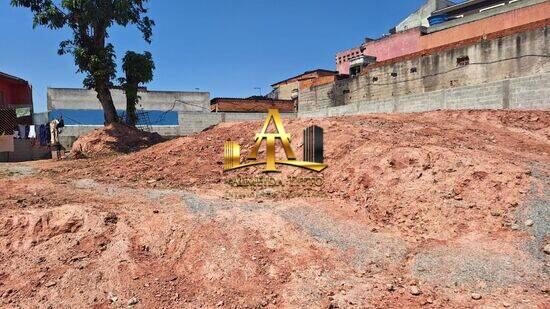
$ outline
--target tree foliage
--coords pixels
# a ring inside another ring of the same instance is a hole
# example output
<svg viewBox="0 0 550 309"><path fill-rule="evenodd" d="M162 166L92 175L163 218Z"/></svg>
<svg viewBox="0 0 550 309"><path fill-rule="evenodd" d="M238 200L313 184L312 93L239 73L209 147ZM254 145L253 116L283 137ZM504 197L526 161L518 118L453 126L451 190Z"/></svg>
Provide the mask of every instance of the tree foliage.
<svg viewBox="0 0 550 309"><path fill-rule="evenodd" d="M155 69L154 61L150 52L146 52L141 54L130 51L128 51L123 59L123 64L122 68L125 73L125 77L119 79L122 87L125 91L127 100L127 105L126 109L127 117L127 123L132 126L135 126L137 122L136 107L138 103L139 99L138 93L139 85L151 82L153 79L153 73Z"/></svg>
<svg viewBox="0 0 550 309"><path fill-rule="evenodd" d="M86 74L84 81L84 87L96 90L104 111L106 123L116 122L118 119L110 91L113 81L116 77L116 57L113 44L106 42L109 37L108 31L111 26L116 25L123 26L136 25L143 35L144 40L150 43L152 35L152 28L155 22L146 15L148 11L143 5L149 0L63 0L59 1L45 0L11 0L12 6L29 8L34 15L33 21L34 27L43 26L54 30L68 27L72 32L72 38L61 42L59 48L59 55L72 54L79 72Z"/></svg>

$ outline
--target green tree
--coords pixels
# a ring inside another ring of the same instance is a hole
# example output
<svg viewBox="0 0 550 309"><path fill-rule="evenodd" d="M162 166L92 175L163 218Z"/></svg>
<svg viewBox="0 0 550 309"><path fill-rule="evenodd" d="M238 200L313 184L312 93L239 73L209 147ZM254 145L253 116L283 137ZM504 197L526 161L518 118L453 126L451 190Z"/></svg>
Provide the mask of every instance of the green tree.
<svg viewBox="0 0 550 309"><path fill-rule="evenodd" d="M123 59L123 64L122 68L125 73L125 77L119 79L121 85L125 92L127 101L126 111L127 117L127 124L135 127L137 122L136 107L139 100L138 91L139 85L151 82L153 79L153 71L156 69L150 52L146 52L141 54L130 51L128 51Z"/></svg>
<svg viewBox="0 0 550 309"><path fill-rule="evenodd" d="M107 42L109 28L114 25L125 26L133 24L141 31L145 40L150 44L154 22L146 15L148 11L143 5L149 0L61 0L57 1L49 0L11 0L11 6L29 8L34 15L33 26L43 26L55 30L67 27L72 31L72 39L61 42L59 48L58 54L72 54L79 72L84 73L86 76L83 82L86 88L96 90L98 99L102 105L106 124L119 121L113 101L110 90L116 77L115 53L113 44Z"/></svg>

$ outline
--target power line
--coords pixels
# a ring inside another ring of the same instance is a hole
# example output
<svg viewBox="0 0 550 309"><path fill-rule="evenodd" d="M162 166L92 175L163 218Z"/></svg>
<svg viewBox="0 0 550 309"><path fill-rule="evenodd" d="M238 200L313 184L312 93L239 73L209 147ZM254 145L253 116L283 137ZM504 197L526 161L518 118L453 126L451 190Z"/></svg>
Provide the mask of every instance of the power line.
<svg viewBox="0 0 550 309"><path fill-rule="evenodd" d="M404 80L399 80L394 82L388 83L369 83L368 86L385 86L414 81L421 80L429 77L433 77L441 75L450 73L457 70L464 69L471 65L488 65L497 63L511 60L515 60L527 57L550 58L550 55L527 54L529 55L524 55L508 58L501 59L493 61L485 62L478 62L470 63L466 65L458 67L445 71L426 75L416 78Z"/></svg>

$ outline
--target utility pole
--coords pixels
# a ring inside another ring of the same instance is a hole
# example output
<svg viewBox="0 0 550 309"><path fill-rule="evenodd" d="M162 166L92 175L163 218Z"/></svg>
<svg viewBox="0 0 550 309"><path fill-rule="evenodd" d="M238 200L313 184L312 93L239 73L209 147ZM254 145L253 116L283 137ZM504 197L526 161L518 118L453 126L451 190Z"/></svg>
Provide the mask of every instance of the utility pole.
<svg viewBox="0 0 550 309"><path fill-rule="evenodd" d="M258 90L259 90L259 95L262 96L262 88L260 87L256 87L253 89Z"/></svg>

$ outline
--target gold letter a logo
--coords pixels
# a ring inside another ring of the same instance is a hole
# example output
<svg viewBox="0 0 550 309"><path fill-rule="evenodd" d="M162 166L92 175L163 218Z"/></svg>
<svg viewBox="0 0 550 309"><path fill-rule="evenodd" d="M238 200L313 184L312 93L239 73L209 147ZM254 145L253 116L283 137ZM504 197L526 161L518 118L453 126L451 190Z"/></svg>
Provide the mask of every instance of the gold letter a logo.
<svg viewBox="0 0 550 309"><path fill-rule="evenodd" d="M256 135L255 141L255 145L251 152L246 159L251 160L256 160L253 162L240 164L240 145L230 141L225 143L224 166L224 170L228 171L263 164L267 165L264 172L279 172L276 167L276 164L283 164L307 169L319 172L325 169L327 165L316 162L306 162L298 161L294 152L291 146L291 136L286 132L282 122L280 113L275 109L269 109L267 118L264 123L262 131ZM276 154L275 147L277 140L280 140L285 152L287 160L276 160ZM257 161L258 154L264 140L266 140L266 161ZM267 133L271 123L275 125L276 133Z"/></svg>
<svg viewBox="0 0 550 309"><path fill-rule="evenodd" d="M285 129L282 123L281 117L277 109L269 109L267 118L266 119L262 131L258 134L256 134L256 143L252 151L249 155L247 159L253 160L257 160L257 155L264 139L266 140L266 167L265 172L277 172L276 166L275 149L275 144L277 140L280 140L284 149L288 160L296 160L296 157L290 144L291 142L291 138L290 134L286 133ZM273 121L277 133L273 134L267 133L269 126L272 121Z"/></svg>

